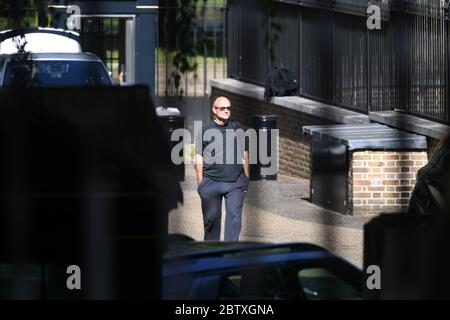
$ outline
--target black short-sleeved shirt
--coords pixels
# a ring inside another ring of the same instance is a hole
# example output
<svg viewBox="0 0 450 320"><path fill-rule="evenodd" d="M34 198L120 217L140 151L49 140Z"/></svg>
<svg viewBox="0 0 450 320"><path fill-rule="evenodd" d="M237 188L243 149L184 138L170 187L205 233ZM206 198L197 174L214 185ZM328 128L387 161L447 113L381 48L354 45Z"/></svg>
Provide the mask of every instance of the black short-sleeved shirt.
<svg viewBox="0 0 450 320"><path fill-rule="evenodd" d="M236 134L236 129L242 129L239 123L230 119L225 126L220 126L212 120L202 126L201 135L199 131L196 137L195 144L196 154L203 155L203 175L217 181L236 181L243 170L242 158L245 147L245 140L242 135ZM221 137L223 143L218 142L214 143L216 137Z"/></svg>

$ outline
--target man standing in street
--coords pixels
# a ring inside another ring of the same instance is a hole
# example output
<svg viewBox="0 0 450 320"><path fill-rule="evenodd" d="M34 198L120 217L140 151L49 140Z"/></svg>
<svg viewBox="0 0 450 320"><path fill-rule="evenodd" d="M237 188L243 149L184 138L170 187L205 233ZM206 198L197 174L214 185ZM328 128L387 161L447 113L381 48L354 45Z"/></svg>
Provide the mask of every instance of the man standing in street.
<svg viewBox="0 0 450 320"><path fill-rule="evenodd" d="M241 128L237 122L230 119L231 113L231 103L226 97L218 97L214 102L212 108L214 119L202 126L202 130L196 138L196 151L195 166L198 185L198 192L201 198L204 227L204 240L220 240L222 209L222 199L225 198L226 211L224 237L224 241L238 241L242 224L242 209L249 182L249 159L248 152L245 148L245 142L236 134L236 130Z"/></svg>

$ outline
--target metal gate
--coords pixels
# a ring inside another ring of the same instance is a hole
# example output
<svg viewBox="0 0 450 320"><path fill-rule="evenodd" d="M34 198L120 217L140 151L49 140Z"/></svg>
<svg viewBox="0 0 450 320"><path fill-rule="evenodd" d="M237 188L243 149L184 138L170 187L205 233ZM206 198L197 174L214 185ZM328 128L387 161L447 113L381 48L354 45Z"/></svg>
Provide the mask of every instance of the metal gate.
<svg viewBox="0 0 450 320"><path fill-rule="evenodd" d="M131 18L115 17L94 17L82 17L82 29L80 33L81 43L84 51L91 52L99 56L106 65L112 74L113 78L118 79L121 72L125 73L126 57L126 21Z"/></svg>

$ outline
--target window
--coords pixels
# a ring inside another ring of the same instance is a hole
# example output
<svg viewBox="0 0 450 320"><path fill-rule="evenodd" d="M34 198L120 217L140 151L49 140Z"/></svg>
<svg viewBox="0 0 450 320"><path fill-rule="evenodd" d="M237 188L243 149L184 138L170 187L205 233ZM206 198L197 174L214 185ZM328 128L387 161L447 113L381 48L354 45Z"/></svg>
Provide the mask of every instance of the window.
<svg viewBox="0 0 450 320"><path fill-rule="evenodd" d="M107 86L111 85L109 78L102 64L92 61L40 61L14 61L7 65L5 76L5 86Z"/></svg>
<svg viewBox="0 0 450 320"><path fill-rule="evenodd" d="M254 269L228 274L224 276L220 290L220 299L274 299L280 297L280 285L277 276L277 272L276 268L267 268L263 269Z"/></svg>
<svg viewBox="0 0 450 320"><path fill-rule="evenodd" d="M181 275L170 277L164 279L163 290L163 299L176 300L182 300L187 298L192 286L194 278L194 274L189 274L185 275Z"/></svg>
<svg viewBox="0 0 450 320"><path fill-rule="evenodd" d="M323 268L306 268L308 269L303 269L298 272L298 278L305 294L306 298L312 300L349 300L362 299L362 293L357 289L342 279L339 278L329 271Z"/></svg>

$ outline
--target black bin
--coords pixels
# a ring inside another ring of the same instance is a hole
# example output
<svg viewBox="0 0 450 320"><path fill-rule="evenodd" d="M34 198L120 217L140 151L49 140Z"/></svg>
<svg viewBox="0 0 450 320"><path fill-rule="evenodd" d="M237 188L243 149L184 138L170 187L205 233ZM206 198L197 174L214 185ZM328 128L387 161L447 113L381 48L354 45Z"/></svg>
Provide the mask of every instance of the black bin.
<svg viewBox="0 0 450 320"><path fill-rule="evenodd" d="M168 142L170 151L172 151L173 147L181 141L171 141L171 137L173 132L177 129L183 129L185 124L184 125L185 120L184 116L174 115L163 115L158 117L159 123L160 123ZM180 181L185 181L185 168L184 161L180 164L174 164L175 169L177 177ZM180 156L184 157L184 152L182 148Z"/></svg>
<svg viewBox="0 0 450 320"><path fill-rule="evenodd" d="M265 139L267 144L267 155L270 157L272 153L277 151L271 149L272 129L277 129L277 115L257 115L253 117L253 127L257 132L257 145L255 149L257 152L257 164L250 164L250 180L254 181L257 180L277 180L277 174L266 175L260 169L271 166L271 164L262 164L260 158L259 149L260 139Z"/></svg>

